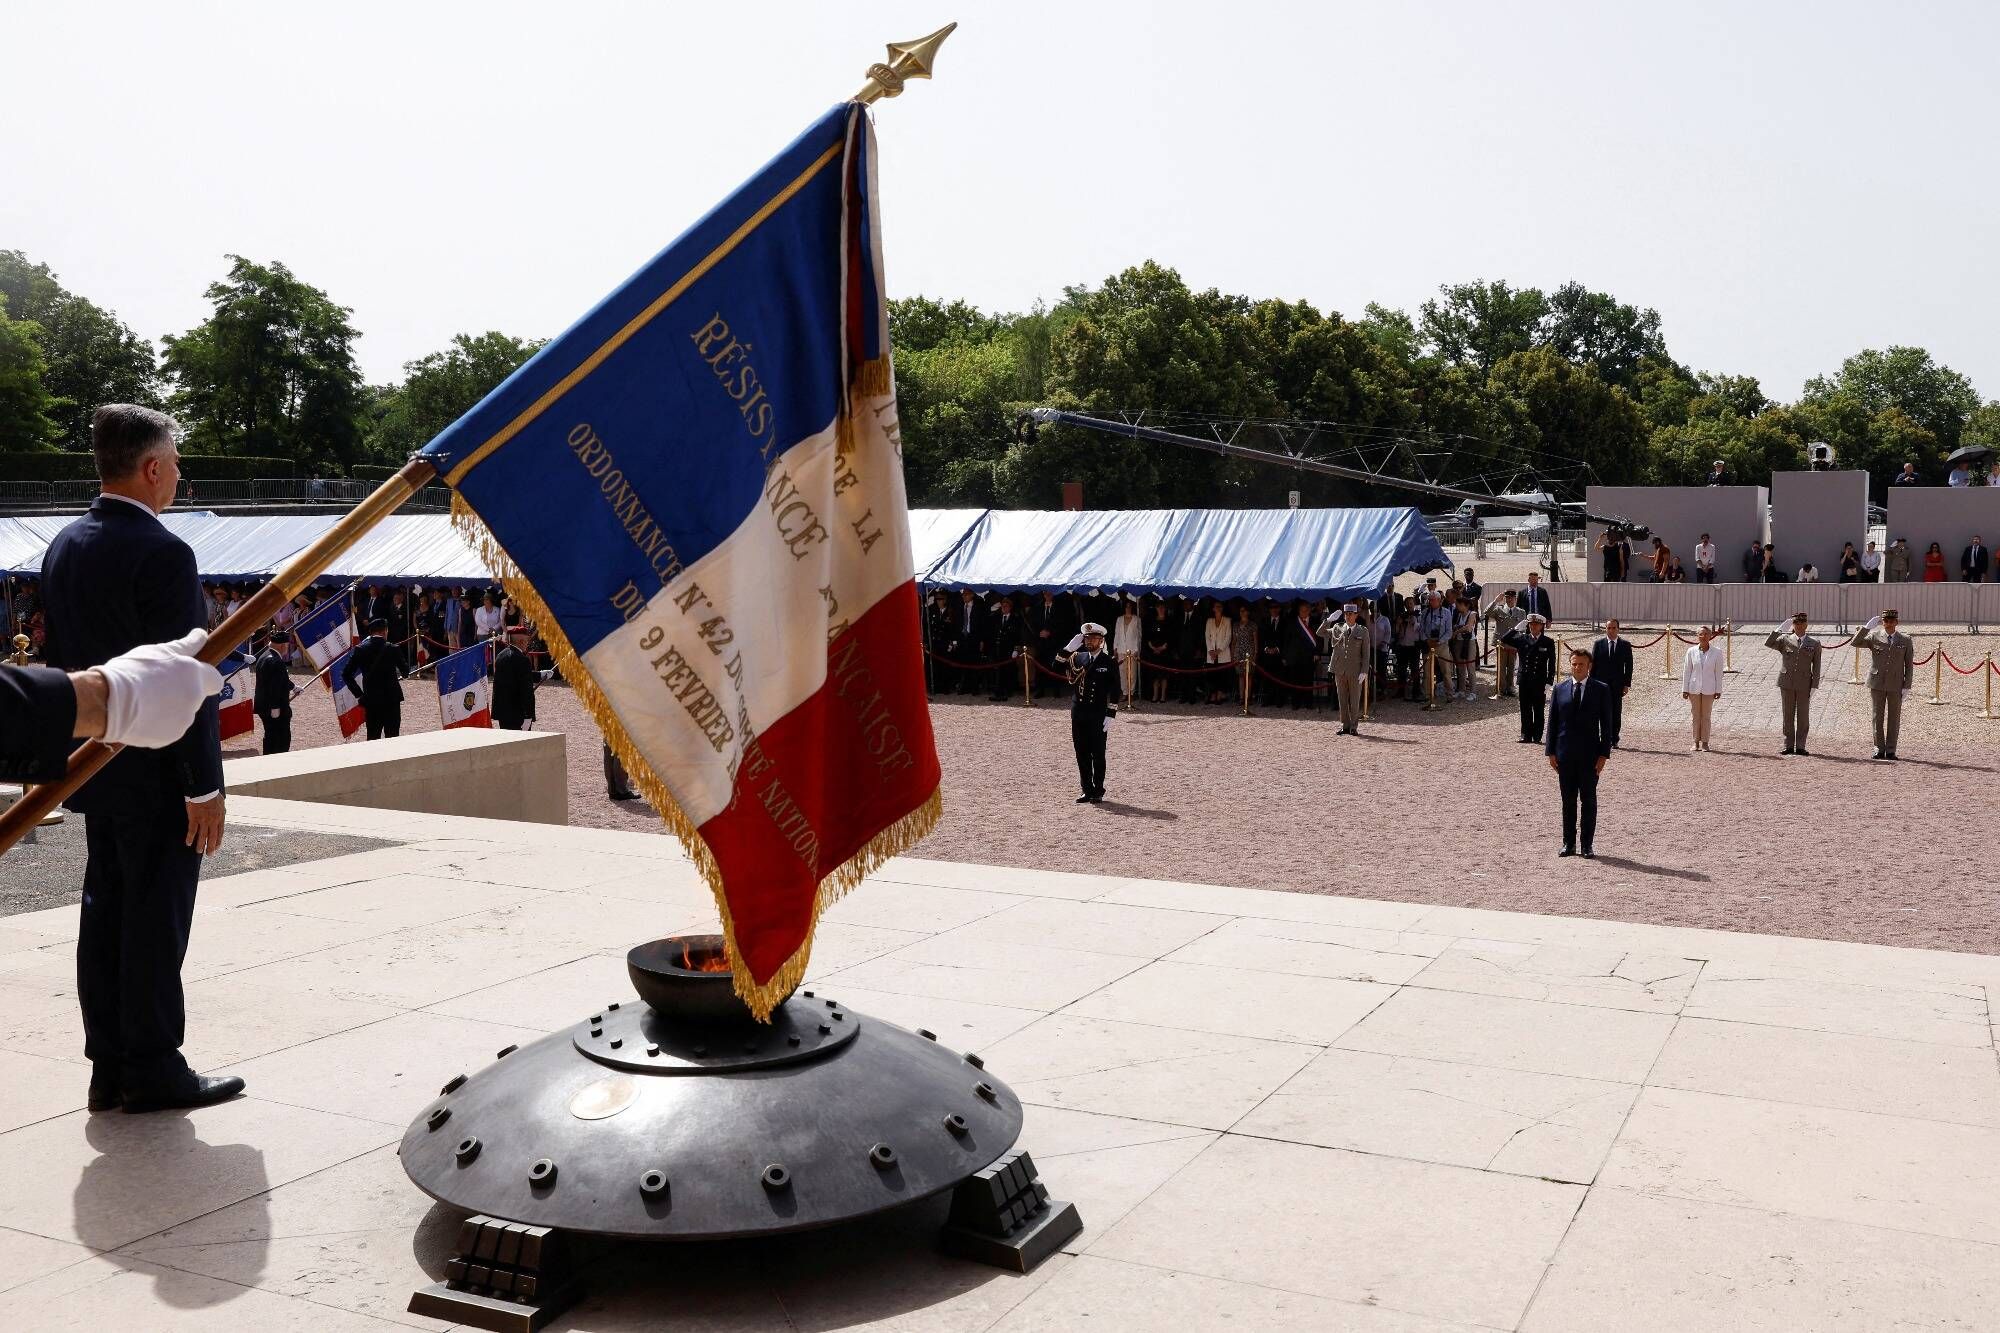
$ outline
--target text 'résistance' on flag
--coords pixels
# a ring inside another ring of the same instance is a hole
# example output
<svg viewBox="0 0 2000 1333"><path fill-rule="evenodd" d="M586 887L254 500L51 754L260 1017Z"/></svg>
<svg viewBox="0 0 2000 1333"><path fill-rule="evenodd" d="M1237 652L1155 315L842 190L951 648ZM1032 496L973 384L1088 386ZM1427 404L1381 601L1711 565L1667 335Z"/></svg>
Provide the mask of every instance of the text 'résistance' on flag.
<svg viewBox="0 0 2000 1333"><path fill-rule="evenodd" d="M878 864L926 835L938 817L939 768L928 716L887 331L871 123L859 105L840 105L424 450L454 489L454 519L500 572L633 778L678 835L716 894L739 993L760 1018L804 977L818 913Z"/></svg>
<svg viewBox="0 0 2000 1333"><path fill-rule="evenodd" d="M442 728L492 727L489 645L481 643L442 658L437 664L436 673Z"/></svg>
<svg viewBox="0 0 2000 1333"><path fill-rule="evenodd" d="M352 660L352 650L333 660L327 671L327 682L333 701L338 725L344 741L364 728L366 717L356 684L348 675Z"/></svg>

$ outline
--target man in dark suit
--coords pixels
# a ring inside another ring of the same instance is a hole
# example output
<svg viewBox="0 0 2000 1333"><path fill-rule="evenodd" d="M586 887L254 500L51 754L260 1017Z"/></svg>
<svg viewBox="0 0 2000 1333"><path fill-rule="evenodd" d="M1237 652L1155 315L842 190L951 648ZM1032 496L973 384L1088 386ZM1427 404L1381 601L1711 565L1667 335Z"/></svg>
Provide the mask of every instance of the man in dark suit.
<svg viewBox="0 0 2000 1333"><path fill-rule="evenodd" d="M970 693L975 687L979 671L963 669L983 661L986 620L984 609L979 606L975 592L969 588L961 591L961 604L953 613L953 632L947 648L947 655L962 665L955 673L955 688L958 693Z"/></svg>
<svg viewBox="0 0 2000 1333"><path fill-rule="evenodd" d="M1530 571L1527 576L1527 586L1521 589L1516 604L1529 614L1541 616L1546 623L1554 620L1548 590L1540 585L1539 573Z"/></svg>
<svg viewBox="0 0 2000 1333"><path fill-rule="evenodd" d="M1970 583L1983 582L1991 564L1990 548L1985 547L1980 536L1976 533L1968 546L1964 548L1961 558L1961 570L1963 581Z"/></svg>
<svg viewBox="0 0 2000 1333"><path fill-rule="evenodd" d="M220 846L225 823L217 708L205 702L184 734L161 749L125 749L67 802L85 816L87 853L77 950L79 999L91 1069L89 1108L136 1111L210 1104L241 1092L242 1079L198 1076L181 1055L186 1013L179 970L188 944L202 858ZM59 532L44 555L42 572L47 619L46 661L65 672L100 667L139 645L175 640L205 625L206 614L192 551L157 520L176 494L180 473L172 419L150 409L118 403L95 412L90 435L102 491L87 514Z"/></svg>
<svg viewBox="0 0 2000 1333"><path fill-rule="evenodd" d="M926 612L928 682L931 695L950 693L954 683L952 668L943 660L951 655L947 649L954 639L953 612L948 593L942 589L935 589Z"/></svg>
<svg viewBox="0 0 2000 1333"><path fill-rule="evenodd" d="M1618 747L1622 722L1622 700L1629 692L1634 676L1634 660L1630 644L1621 637L1618 619L1612 618L1606 621L1605 634L1594 642L1591 649L1591 679L1601 681L1606 685L1610 702L1610 746Z"/></svg>
<svg viewBox="0 0 2000 1333"><path fill-rule="evenodd" d="M387 617L390 642L397 652L403 673L407 674L414 667L413 618L404 590L398 586L392 593Z"/></svg>
<svg viewBox="0 0 2000 1333"><path fill-rule="evenodd" d="M1014 609L1012 596L1003 595L999 600L997 609L988 622L988 640L991 657L998 663L990 669L989 699L996 701L1005 700L1019 687L1021 666L1019 658L1027 641L1027 628L1023 619Z"/></svg>
<svg viewBox="0 0 2000 1333"><path fill-rule="evenodd" d="M1183 595L1177 599L1177 606L1170 618L1173 624L1174 668L1184 674L1174 678L1178 682L1176 692L1182 702L1191 704L1201 702L1206 679L1196 673L1206 664L1206 641L1203 615L1195 601Z"/></svg>
<svg viewBox="0 0 2000 1333"><path fill-rule="evenodd" d="M502 729L519 730L536 717L535 694L537 674L527 649L528 632L525 626L515 625L507 628L506 642L494 652L492 670L492 713L495 723Z"/></svg>
<svg viewBox="0 0 2000 1333"><path fill-rule="evenodd" d="M403 696L400 684L402 673L400 652L387 638L389 623L386 618L376 618L368 624L369 635L351 651L348 676L357 683L364 712L368 740L399 736Z"/></svg>
<svg viewBox="0 0 2000 1333"><path fill-rule="evenodd" d="M1550 766L1558 775L1562 802L1563 844L1559 856L1577 855L1580 832L1581 856L1592 858L1597 814L1597 785L1611 749L1610 691L1607 684L1589 677L1593 654L1579 646L1571 650L1570 677L1557 685L1549 713L1545 752Z"/></svg>
<svg viewBox="0 0 2000 1333"><path fill-rule="evenodd" d="M1283 702L1285 671L1286 616L1284 610L1275 600L1266 598L1265 614L1258 624L1257 647L1257 663L1260 670L1260 703L1266 707L1274 707Z"/></svg>
<svg viewBox="0 0 2000 1333"><path fill-rule="evenodd" d="M1317 632L1312 622L1309 604L1302 599L1295 602L1292 615L1287 618L1282 641L1283 676L1289 688L1285 691L1292 709L1312 708L1314 701L1312 690L1314 667L1318 647Z"/></svg>
<svg viewBox="0 0 2000 1333"><path fill-rule="evenodd" d="M1555 646L1545 631L1546 622L1544 616L1531 614L1522 625L1503 636L1502 641L1517 654L1517 686L1519 694L1520 743L1539 743L1543 738L1546 692L1555 675Z"/></svg>
<svg viewBox="0 0 2000 1333"><path fill-rule="evenodd" d="M175 643L145 646L93 669L69 673L45 667L0 666L0 782L49 783L62 779L75 739L101 739L111 744L153 748L172 743L186 731L205 700L219 693L223 681L216 669L187 656L201 648L206 632L195 631Z"/></svg>
<svg viewBox="0 0 2000 1333"><path fill-rule="evenodd" d="M269 634L266 646L254 661L254 709L264 728L263 753L267 755L287 752L291 746L292 696L289 676L283 654L291 641L289 631L275 628Z"/></svg>
<svg viewBox="0 0 2000 1333"><path fill-rule="evenodd" d="M1061 599L1044 590L1035 604L1027 609L1026 616L1030 631L1030 646L1039 665L1051 672L1055 671L1055 658L1076 631L1078 622L1069 606L1072 599L1066 595ZM1034 693L1038 696L1058 689L1062 682L1038 671L1034 683Z"/></svg>

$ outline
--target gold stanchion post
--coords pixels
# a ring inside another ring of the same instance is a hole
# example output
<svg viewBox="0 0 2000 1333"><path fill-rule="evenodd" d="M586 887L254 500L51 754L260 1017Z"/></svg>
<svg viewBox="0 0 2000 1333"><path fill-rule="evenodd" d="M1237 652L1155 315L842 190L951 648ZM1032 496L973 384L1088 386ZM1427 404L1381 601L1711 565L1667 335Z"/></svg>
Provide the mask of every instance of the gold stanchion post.
<svg viewBox="0 0 2000 1333"><path fill-rule="evenodd" d="M1935 644L1933 657L1934 661L1934 691L1933 698L1925 703L1931 706L1938 706L1944 703L1941 693L1942 677L1945 655L1943 642L1940 638Z"/></svg>
<svg viewBox="0 0 2000 1333"><path fill-rule="evenodd" d="M1435 711L1437 707L1435 696L1435 685L1436 651L1434 643L1427 643L1425 650L1425 711Z"/></svg>
<svg viewBox="0 0 2000 1333"><path fill-rule="evenodd" d="M1993 711L1993 653L1989 650L1984 656L1984 706L1979 716L1984 719L1992 719L1995 715Z"/></svg>
<svg viewBox="0 0 2000 1333"><path fill-rule="evenodd" d="M1857 643L1852 649L1851 672L1849 684L1854 685L1862 684L1859 672L1859 657L1860 647Z"/></svg>
<svg viewBox="0 0 2000 1333"><path fill-rule="evenodd" d="M1251 713L1250 707L1252 663L1250 658L1244 658L1241 677L1242 715L1247 716Z"/></svg>
<svg viewBox="0 0 2000 1333"><path fill-rule="evenodd" d="M1725 621L1724 637L1725 643L1725 663L1724 674L1738 674L1737 669L1733 665L1733 621Z"/></svg>
<svg viewBox="0 0 2000 1333"><path fill-rule="evenodd" d="M1020 658L1024 706L1034 707L1033 688L1033 665L1031 653L1023 649Z"/></svg>
<svg viewBox="0 0 2000 1333"><path fill-rule="evenodd" d="M1672 661L1673 627L1669 624L1664 629L1662 638L1663 660L1663 668L1659 680L1674 680Z"/></svg>

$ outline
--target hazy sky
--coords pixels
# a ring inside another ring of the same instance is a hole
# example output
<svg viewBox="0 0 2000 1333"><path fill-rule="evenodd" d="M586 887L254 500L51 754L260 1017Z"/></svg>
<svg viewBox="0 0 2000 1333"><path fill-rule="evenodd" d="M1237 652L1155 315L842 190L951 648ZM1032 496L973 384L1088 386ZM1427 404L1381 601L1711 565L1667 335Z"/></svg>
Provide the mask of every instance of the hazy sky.
<svg viewBox="0 0 2000 1333"><path fill-rule="evenodd" d="M1917 343L2000 397L2000 179L1991 156L2000 122L2000 4L1555 3L793 4L99 3L14 1L1 21L11 85L0 153L0 248L20 248L150 338L193 326L228 252L282 262L353 310L364 372L378 383L460 331L555 334L833 103L851 93L884 44L959 19L937 75L877 112L890 293L959 296L987 308L1018 309L1151 256L1199 287L1298 300L1358 316L1369 300L1412 309L1442 283L1487 277L1550 287L1573 278L1661 313L1671 352L1692 367L1755 374L1780 398L1861 347Z"/></svg>

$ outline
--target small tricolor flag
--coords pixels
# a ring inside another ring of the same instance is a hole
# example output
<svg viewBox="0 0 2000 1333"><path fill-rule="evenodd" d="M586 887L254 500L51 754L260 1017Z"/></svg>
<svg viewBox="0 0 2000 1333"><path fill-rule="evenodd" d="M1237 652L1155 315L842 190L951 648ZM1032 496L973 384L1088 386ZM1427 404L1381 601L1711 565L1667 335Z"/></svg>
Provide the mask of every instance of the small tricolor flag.
<svg viewBox="0 0 2000 1333"><path fill-rule="evenodd" d="M348 677L348 669L351 662L351 651L338 657L331 663L327 677L336 713L337 720L343 739L350 738L364 727L366 713L354 684Z"/></svg>
<svg viewBox="0 0 2000 1333"><path fill-rule="evenodd" d="M478 644L440 659L436 669L442 728L447 729L462 727L491 727L491 685L489 663L489 644Z"/></svg>
<svg viewBox="0 0 2000 1333"><path fill-rule="evenodd" d="M223 687L219 698L218 711L221 740L226 741L254 731L254 663L246 654L238 653L226 658L219 669L223 677Z"/></svg>
<svg viewBox="0 0 2000 1333"><path fill-rule="evenodd" d="M838 105L767 166L422 451L454 489L454 518L544 635L559 667L636 783L680 839L716 895L739 996L762 1018L804 977L819 913L877 865L925 836L939 816L939 769L928 715L887 327L871 123L863 107Z"/></svg>
<svg viewBox="0 0 2000 1333"><path fill-rule="evenodd" d="M314 610L297 620L294 627L294 641L301 647L316 673L325 671L329 664L347 652L353 643L354 637L347 595L343 592L322 601Z"/></svg>

